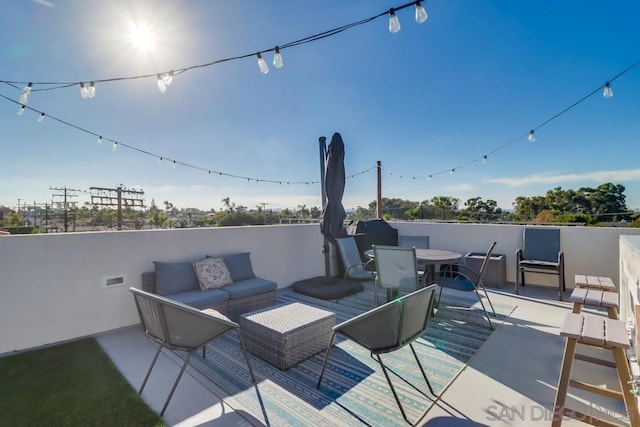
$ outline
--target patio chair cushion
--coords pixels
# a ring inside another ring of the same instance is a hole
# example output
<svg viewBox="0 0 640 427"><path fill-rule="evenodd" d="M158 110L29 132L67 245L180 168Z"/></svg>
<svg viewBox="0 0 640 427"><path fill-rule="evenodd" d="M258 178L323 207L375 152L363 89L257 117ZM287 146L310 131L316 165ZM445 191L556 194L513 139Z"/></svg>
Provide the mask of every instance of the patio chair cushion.
<svg viewBox="0 0 640 427"><path fill-rule="evenodd" d="M255 277L253 270L249 252L244 252L228 255L224 255L223 257L231 275L231 279L235 282L247 279L250 279Z"/></svg>
<svg viewBox="0 0 640 427"><path fill-rule="evenodd" d="M197 276L190 261L178 262L170 262L154 261L156 277L155 276L156 293L160 295L169 295L186 291L200 290Z"/></svg>
<svg viewBox="0 0 640 427"><path fill-rule="evenodd" d="M277 288L277 284L269 280L256 277L248 279L232 283L234 284L221 289L228 294L230 300L233 300L250 297L269 292L274 292Z"/></svg>
<svg viewBox="0 0 640 427"><path fill-rule="evenodd" d="M221 257L214 258L207 258L193 263L200 287L202 291L219 288L233 283L229 270L223 258Z"/></svg>
<svg viewBox="0 0 640 427"><path fill-rule="evenodd" d="M171 295L171 299L190 306L200 309L219 306L225 303L229 300L229 293L219 289L213 289L203 292L198 288L190 291L186 291Z"/></svg>

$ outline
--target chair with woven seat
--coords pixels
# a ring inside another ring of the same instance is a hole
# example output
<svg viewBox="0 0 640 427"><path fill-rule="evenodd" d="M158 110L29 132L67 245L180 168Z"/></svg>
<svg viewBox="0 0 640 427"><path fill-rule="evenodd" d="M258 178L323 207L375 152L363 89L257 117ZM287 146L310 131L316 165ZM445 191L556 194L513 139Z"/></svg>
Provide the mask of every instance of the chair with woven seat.
<svg viewBox="0 0 640 427"><path fill-rule="evenodd" d="M376 277L374 284L374 298L373 307L378 306L378 288L385 288L387 291L387 302L395 298L403 291L407 293L415 291L420 287L415 250L413 247L409 248L393 246L373 245L373 251L375 263Z"/></svg>
<svg viewBox="0 0 640 427"><path fill-rule="evenodd" d="M523 249L516 250L516 269L515 292L519 294L520 281L523 287L525 286L525 272L559 275L559 300L563 300L566 289L565 284L564 259L564 254L560 247L560 228L537 227L525 227L523 234Z"/></svg>
<svg viewBox="0 0 640 427"><path fill-rule="evenodd" d="M497 243L494 241L490 246L486 253L482 264L478 272L462 264L447 265L440 271L440 275L436 278L436 282L440 289L438 298L435 306L439 307L443 288L447 288L459 291L468 292L475 292L481 305L485 315L489 323L490 328L493 329L493 326L479 290L483 290L485 296L488 301L494 316L496 315L494 307L484 286L483 279L487 269L492 252Z"/></svg>
<svg viewBox="0 0 640 427"><path fill-rule="evenodd" d="M164 404L159 415L163 415L186 368L190 361L192 355L198 348L223 335L232 331L239 332L239 325L213 309L200 310L173 300L132 287L130 291L133 295L143 330L147 338L159 346L138 392L141 394L162 349L178 350L188 352L187 356ZM242 337L238 332L238 337L242 351L244 354L250 376L258 395L258 399L262 402ZM266 414L263 407L263 412L266 420Z"/></svg>
<svg viewBox="0 0 640 427"><path fill-rule="evenodd" d="M405 247L413 247L417 249L429 249L429 235L398 235L398 246ZM426 272L427 267L423 265L418 265L419 278L422 278Z"/></svg>
<svg viewBox="0 0 640 427"><path fill-rule="evenodd" d="M344 270L344 278L363 282L366 281L373 281L374 277L374 273L370 268L372 265L372 259L364 263L362 259L354 237L335 238L336 244Z"/></svg>
<svg viewBox="0 0 640 427"><path fill-rule="evenodd" d="M335 326L324 359L317 384L319 390L326 366L336 335L339 334L367 349L375 356L382 369L384 375L404 419L411 424L406 415L386 368L380 355L398 350L408 345L411 350L424 379L432 395L436 396L413 346L414 341L425 333L431 313L436 285L432 285L413 292L356 316Z"/></svg>

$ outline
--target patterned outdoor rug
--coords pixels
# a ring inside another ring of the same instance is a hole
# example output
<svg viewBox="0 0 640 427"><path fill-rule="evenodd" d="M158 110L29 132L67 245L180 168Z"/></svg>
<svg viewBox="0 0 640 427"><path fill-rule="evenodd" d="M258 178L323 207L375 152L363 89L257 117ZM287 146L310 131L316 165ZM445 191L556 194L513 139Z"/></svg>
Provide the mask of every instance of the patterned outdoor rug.
<svg viewBox="0 0 640 427"><path fill-rule="evenodd" d="M354 343L338 336L330 356L320 389L315 389L325 352L321 352L287 370L283 371L250 353L249 355L269 424L275 426L406 425L378 363L366 350ZM436 394L440 394L461 370L492 332L475 296L458 293L448 297L445 290L439 310L431 319L425 335L414 342L414 347ZM210 381L204 385L253 424L266 425L260 402L251 381L236 334L229 334L207 345L205 360L199 351L191 360L191 366ZM435 397L430 394L409 347L381 356L390 373L390 377L409 419L415 424L431 405ZM336 314L336 324L371 308L373 291L368 288L363 292L344 298L338 303L311 298L286 289L278 292L277 303L301 302L332 311ZM515 307L493 302L498 317L492 319L494 327L498 327ZM184 352L177 352L182 358Z"/></svg>

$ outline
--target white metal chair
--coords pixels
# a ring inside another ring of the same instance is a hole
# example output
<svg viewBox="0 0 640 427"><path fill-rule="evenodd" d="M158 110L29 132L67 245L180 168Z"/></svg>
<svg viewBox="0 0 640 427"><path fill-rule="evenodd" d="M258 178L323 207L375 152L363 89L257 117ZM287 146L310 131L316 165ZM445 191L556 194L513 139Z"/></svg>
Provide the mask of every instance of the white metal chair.
<svg viewBox="0 0 640 427"><path fill-rule="evenodd" d="M325 355L316 388L320 388L321 383L336 334L340 334L355 342L371 352L377 359L379 363L398 406L405 420L411 424L406 415L387 371L386 367L379 354L392 352L408 345L409 346L430 392L435 396L434 392L412 344L418 338L424 334L431 314L436 285L431 285L377 307L339 324L334 327L330 343Z"/></svg>

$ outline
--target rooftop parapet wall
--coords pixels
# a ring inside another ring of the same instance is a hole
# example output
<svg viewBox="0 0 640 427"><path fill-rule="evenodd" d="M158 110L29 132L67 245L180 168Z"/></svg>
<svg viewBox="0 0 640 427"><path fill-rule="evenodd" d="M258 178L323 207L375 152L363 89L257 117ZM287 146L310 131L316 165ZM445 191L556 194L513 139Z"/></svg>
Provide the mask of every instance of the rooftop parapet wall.
<svg viewBox="0 0 640 427"><path fill-rule="evenodd" d="M139 320L128 287L141 287L141 272L153 270L153 260L188 260L205 255L249 251L255 273L278 283L279 287L289 286L296 281L324 274L323 238L318 224L261 226L46 234L8 236L0 238L0 337L0 354L27 349L104 332L136 324ZM423 234L430 235L430 247L461 252L484 252L493 240L499 242L494 252L506 254L507 282L515 280L514 254L522 242L522 226L504 225L392 222L402 235ZM567 287L573 286L573 275L578 274L605 275L618 280L619 272L618 239L621 234L640 235L640 229L573 227L561 227L561 244L565 254ZM550 278L539 277L541 285ZM537 283L538 277L531 275L532 283Z"/></svg>

